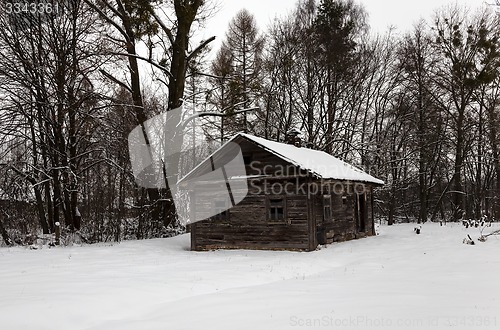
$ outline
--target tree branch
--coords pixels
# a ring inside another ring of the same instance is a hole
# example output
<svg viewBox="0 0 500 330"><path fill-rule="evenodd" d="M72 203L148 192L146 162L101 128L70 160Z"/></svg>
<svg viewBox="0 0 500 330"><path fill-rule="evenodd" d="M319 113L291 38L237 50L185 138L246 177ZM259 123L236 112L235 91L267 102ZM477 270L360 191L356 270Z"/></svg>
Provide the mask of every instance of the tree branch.
<svg viewBox="0 0 500 330"><path fill-rule="evenodd" d="M126 84L105 71L104 69L100 69L99 72L105 76L107 78L111 80L122 87L126 89L128 92L132 93L132 89Z"/></svg>
<svg viewBox="0 0 500 330"><path fill-rule="evenodd" d="M193 58L199 54L210 42L214 41L216 37L214 36L212 36L212 37L204 41L196 48L188 55L186 61L188 62Z"/></svg>
<svg viewBox="0 0 500 330"><path fill-rule="evenodd" d="M150 11L151 14L155 19L163 31L164 31L168 38L172 46L174 43L174 37L172 33L171 29L168 28L154 10L152 7Z"/></svg>
<svg viewBox="0 0 500 330"><path fill-rule="evenodd" d="M165 73L170 77L173 77L169 70L168 69L153 61L149 59L139 55L135 54L124 53L118 52L113 52L110 54L117 55L131 57L133 57L144 61L163 71Z"/></svg>
<svg viewBox="0 0 500 330"><path fill-rule="evenodd" d="M95 5L89 0L84 0L84 2L97 12L103 19L114 27L118 30L120 34L122 34L127 42L131 42L130 41L127 34L124 29L119 25L109 17L99 8ZM111 9L115 15L122 19L122 17L120 13L105 1L103 1L107 7Z"/></svg>

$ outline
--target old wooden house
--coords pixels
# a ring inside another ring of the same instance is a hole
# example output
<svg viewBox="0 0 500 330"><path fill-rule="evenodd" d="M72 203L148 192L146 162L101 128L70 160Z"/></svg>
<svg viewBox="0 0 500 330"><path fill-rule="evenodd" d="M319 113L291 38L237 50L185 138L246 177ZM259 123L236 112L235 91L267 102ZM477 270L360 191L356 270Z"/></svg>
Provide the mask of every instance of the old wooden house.
<svg viewBox="0 0 500 330"><path fill-rule="evenodd" d="M180 182L180 186L188 186L191 197L190 214L191 219L202 219L199 213L208 208L215 209L214 215L203 221L194 221L190 224L191 250L232 249L261 249L313 251L320 244L342 241L374 235L373 188L382 185L382 181L353 166L346 163L324 152L302 147L297 135L292 133L287 137L289 143L278 143L247 134L239 133L184 177ZM223 156L234 151L234 145L239 146L246 175L231 175L232 171L226 168L224 172L224 180L213 180L209 182L195 179L212 172L218 167ZM199 189L202 184L227 189L232 195L245 188L247 194L237 203L230 205L211 190Z"/></svg>

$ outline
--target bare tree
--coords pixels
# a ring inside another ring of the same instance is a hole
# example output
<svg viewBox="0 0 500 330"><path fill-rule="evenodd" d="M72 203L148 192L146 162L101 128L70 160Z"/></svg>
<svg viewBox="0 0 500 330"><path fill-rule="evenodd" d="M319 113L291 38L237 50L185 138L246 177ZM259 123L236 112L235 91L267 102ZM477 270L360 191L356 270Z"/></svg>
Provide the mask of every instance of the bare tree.
<svg viewBox="0 0 500 330"><path fill-rule="evenodd" d="M439 144L444 140L439 137L439 125L440 121L437 112L436 106L432 99L431 94L436 93L435 85L432 81L432 69L435 64L436 59L433 55L432 42L431 38L425 27L425 23L422 21L413 28L411 33L405 36L400 49L400 61L404 74L405 87L410 94L412 99L411 107L415 109L414 123L416 140L414 141L418 152L418 181L419 215L418 222L426 222L429 211L429 204L430 188L432 187L435 176L435 165L441 153L435 151L440 149Z"/></svg>
<svg viewBox="0 0 500 330"><path fill-rule="evenodd" d="M3 28L0 33L2 48L0 52L1 61L0 74L3 78L2 93L6 96L2 104L3 114L10 114L10 120L4 123L8 132L12 135L13 125L20 125L20 138L29 141L30 151L21 162L7 164L9 168L28 182L33 188L41 226L44 233L48 233L63 213L65 226L72 230L80 228L77 206L80 187L78 169L82 158L81 154L79 133L83 126L87 125L92 112L95 96L91 80L96 70L107 59L96 56L102 52L103 45L98 38L100 32L93 28L94 19L88 8L80 0L60 4L61 15L51 15L42 12L33 14L9 14L2 10L0 17Z"/></svg>
<svg viewBox="0 0 500 330"><path fill-rule="evenodd" d="M495 24L491 22L491 17L487 12L483 12L473 19L467 17L463 10L455 6L437 15L434 29L436 41L434 45L435 50L443 57L437 67L437 82L444 93L440 95L434 95L436 101L440 104L442 111L446 111L450 117L454 136L455 155L453 174L451 184L453 197L454 219L460 219L465 211L465 198L466 194L463 184L463 170L464 162L467 156L467 146L466 133L470 127L468 119L475 91L482 85L489 82L492 76L491 72L495 70L496 56L496 49L495 34L492 28Z"/></svg>
<svg viewBox="0 0 500 330"><path fill-rule="evenodd" d="M323 98L326 103L326 110L325 151L329 153L333 151L334 136L338 130L336 126L342 121L338 121L338 113L341 109L345 100L342 95L346 88L345 82L348 81L353 72L353 65L357 60L358 53L356 48L362 34L366 33L366 24L365 20L366 14L363 8L351 1L342 1L324 0L320 2L315 24L315 36L317 40L318 54L320 55L326 70L325 80L323 86Z"/></svg>
<svg viewBox="0 0 500 330"><path fill-rule="evenodd" d="M204 3L202 0L174 0L172 9L166 3L157 10L153 6L154 1L108 0L85 0L106 22L116 30L119 35L119 42L126 52L116 54L125 56L128 60L130 85L121 81L110 74L106 74L110 79L130 91L133 101L137 119L137 124L141 125L147 145L149 143L144 125L147 118L141 91L141 81L138 60L142 60L150 64L164 74L168 91L167 111L179 108L183 102L187 68L189 62L193 60L214 38L203 41L191 51L190 46L191 28L195 20L199 18L200 11ZM165 180L167 187L161 190L151 188L147 189L150 200L150 204L154 206L152 212L152 219L163 219L166 226L175 221L177 216L172 196L172 192L167 180ZM139 55L136 48L142 37L147 37L148 56ZM163 51L158 61L153 57L153 49L156 43L152 41L156 37L160 38L157 41ZM176 134L172 143L180 145L182 141L182 135ZM178 163L180 159L171 159L173 164ZM166 14L163 9L172 11ZM164 22L171 22L170 26ZM176 181L175 176L172 181Z"/></svg>

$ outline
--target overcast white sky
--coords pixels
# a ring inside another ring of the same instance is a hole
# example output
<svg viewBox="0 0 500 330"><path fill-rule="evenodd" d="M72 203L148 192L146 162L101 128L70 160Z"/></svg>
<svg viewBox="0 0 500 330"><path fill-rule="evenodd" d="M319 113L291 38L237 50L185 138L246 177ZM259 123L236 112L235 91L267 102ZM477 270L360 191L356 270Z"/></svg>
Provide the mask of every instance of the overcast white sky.
<svg viewBox="0 0 500 330"><path fill-rule="evenodd" d="M476 8L487 2L494 2L494 0L380 0L354 0L363 4L369 15L369 23L373 31L384 33L390 25L394 26L401 32L408 30L417 21L421 18L431 18L435 10L452 3L457 3L466 5L472 9ZM205 23L205 27L201 35L206 38L214 34L217 38L213 45L212 54L219 48L220 41L224 38L229 22L240 9L245 8L255 15L259 27L261 31L265 31L270 22L277 16L284 16L295 8L297 0L249 0L245 1L229 0L217 0L220 5L220 9L215 16Z"/></svg>

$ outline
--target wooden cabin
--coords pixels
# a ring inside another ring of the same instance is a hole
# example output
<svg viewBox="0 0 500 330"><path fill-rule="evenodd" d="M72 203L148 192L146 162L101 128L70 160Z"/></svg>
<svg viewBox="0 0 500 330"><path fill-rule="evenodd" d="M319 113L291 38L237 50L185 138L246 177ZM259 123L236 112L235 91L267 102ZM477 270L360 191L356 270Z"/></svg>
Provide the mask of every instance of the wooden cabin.
<svg viewBox="0 0 500 330"><path fill-rule="evenodd" d="M289 143L279 143L247 134L239 133L184 177L180 182L180 186L189 186L191 219L201 219L199 212L203 213L203 209L210 207L221 210L217 214L201 221L190 221L191 249L196 251L218 249L258 249L311 251L316 249L318 245L364 237L374 235L373 200L373 188L382 185L382 181L324 152L302 147L296 135L292 133L288 137ZM226 169L224 179L219 182L194 182L197 177L202 177L217 167L217 160L229 152L234 152L234 144L240 147L246 175L230 175L231 171ZM234 194L246 188L246 194L243 199L228 209L227 201L221 200L209 190L199 189L204 183L229 189Z"/></svg>

